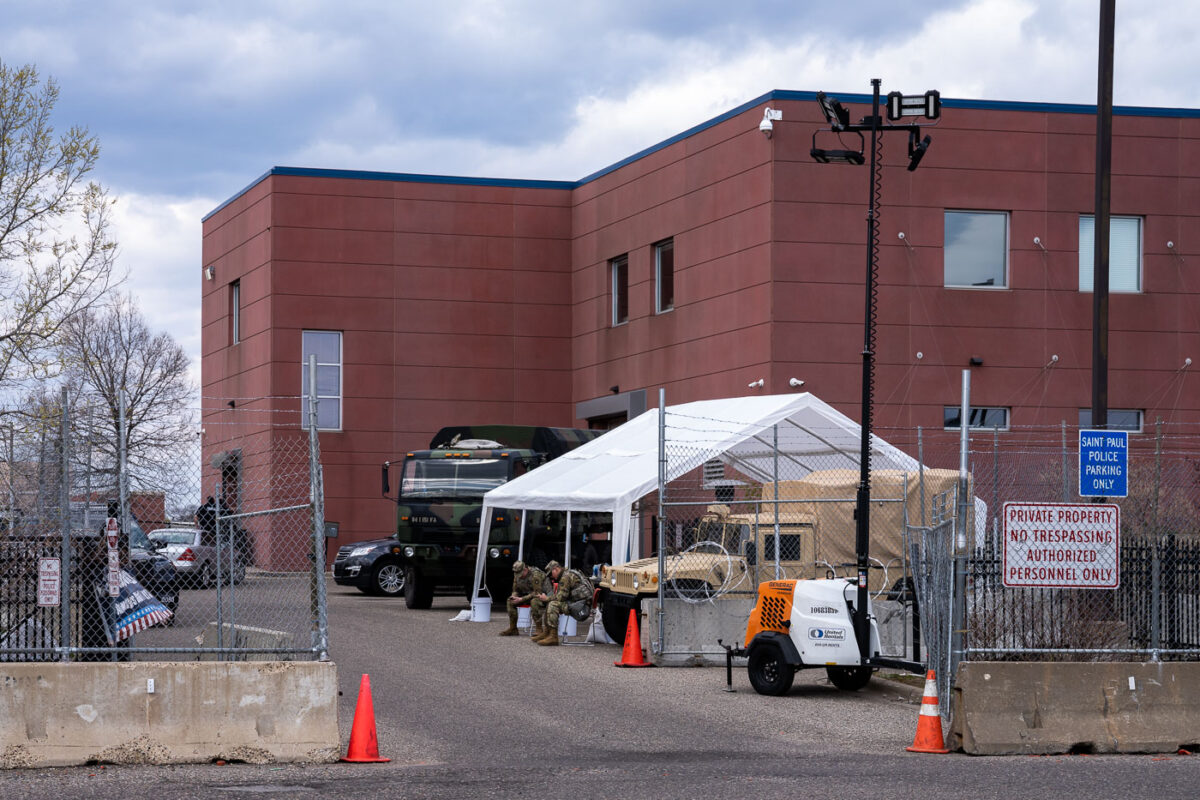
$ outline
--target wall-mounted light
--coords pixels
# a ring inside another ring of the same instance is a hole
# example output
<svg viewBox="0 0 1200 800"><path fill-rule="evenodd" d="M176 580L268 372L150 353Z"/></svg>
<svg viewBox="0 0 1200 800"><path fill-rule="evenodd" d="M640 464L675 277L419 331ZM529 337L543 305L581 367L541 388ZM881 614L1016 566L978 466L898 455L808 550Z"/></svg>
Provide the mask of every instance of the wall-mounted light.
<svg viewBox="0 0 1200 800"><path fill-rule="evenodd" d="M215 278L215 267L212 265L208 265L203 268L203 273L206 280L211 281Z"/></svg>
<svg viewBox="0 0 1200 800"><path fill-rule="evenodd" d="M748 384L748 388L762 388L765 384L765 380L761 378Z"/></svg>
<svg viewBox="0 0 1200 800"><path fill-rule="evenodd" d="M764 109L764 115L759 127L760 132L762 132L766 138L771 139L773 131L773 121L782 121L782 110L773 109L769 106Z"/></svg>

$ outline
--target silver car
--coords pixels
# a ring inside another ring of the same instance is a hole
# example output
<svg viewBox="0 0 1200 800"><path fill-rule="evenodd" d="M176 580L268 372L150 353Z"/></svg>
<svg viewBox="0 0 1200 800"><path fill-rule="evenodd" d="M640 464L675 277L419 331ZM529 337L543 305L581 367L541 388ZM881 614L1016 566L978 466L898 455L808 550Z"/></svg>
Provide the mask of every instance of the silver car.
<svg viewBox="0 0 1200 800"><path fill-rule="evenodd" d="M163 528L150 533L149 537L156 547L157 552L169 558L175 566L181 583L191 588L206 588L215 586L219 574L223 583L228 584L232 573L232 583L239 584L245 579L246 564L240 553L232 554L228 545L222 546L220 554L221 562L218 569L218 552L214 535L198 528Z"/></svg>

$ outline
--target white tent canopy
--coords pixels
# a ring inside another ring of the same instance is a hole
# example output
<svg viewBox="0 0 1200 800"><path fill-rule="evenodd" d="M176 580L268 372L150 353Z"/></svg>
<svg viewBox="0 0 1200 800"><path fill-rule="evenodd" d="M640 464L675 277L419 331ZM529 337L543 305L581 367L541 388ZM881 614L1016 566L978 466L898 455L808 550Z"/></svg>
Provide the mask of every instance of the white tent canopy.
<svg viewBox="0 0 1200 800"><path fill-rule="evenodd" d="M774 480L776 458L781 471L792 477L819 469L859 469L861 430L859 425L810 393L706 400L666 407L665 412L665 481L671 481L715 458L732 465L742 473L764 482ZM615 565L640 558L640 537L630 535L632 504L659 488L659 409L654 409L526 474L492 490L484 496L475 574L475 597L479 595L484 570L492 509L611 512L612 516L612 560ZM872 469L917 470L917 460L881 439L872 436Z"/></svg>

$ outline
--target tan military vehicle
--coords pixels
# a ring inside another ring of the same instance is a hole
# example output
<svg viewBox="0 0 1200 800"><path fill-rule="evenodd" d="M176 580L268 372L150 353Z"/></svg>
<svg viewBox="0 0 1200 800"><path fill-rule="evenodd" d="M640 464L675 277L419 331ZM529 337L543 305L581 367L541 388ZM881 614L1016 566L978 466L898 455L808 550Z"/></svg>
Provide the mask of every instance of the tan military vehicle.
<svg viewBox="0 0 1200 800"><path fill-rule="evenodd" d="M752 596L761 580L806 579L853 573L856 558L854 513L859 474L856 470L814 471L802 479L767 483L729 505L710 505L688 533L689 544L666 555L661 576L658 556L601 568L599 584L603 623L608 635L621 643L631 608L640 610L641 600L658 596L660 582L665 596L698 602L729 594ZM870 548L872 567L868 583L872 592L884 592L906 576L905 529L934 525L953 517L956 505L958 471L926 468L923 472L874 470L871 477Z"/></svg>

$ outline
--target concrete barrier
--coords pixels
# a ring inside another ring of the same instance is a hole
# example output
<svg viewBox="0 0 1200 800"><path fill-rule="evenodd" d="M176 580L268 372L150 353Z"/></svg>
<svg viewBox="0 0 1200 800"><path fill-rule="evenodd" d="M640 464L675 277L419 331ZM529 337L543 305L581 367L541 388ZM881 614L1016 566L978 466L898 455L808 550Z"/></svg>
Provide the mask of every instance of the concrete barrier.
<svg viewBox="0 0 1200 800"><path fill-rule="evenodd" d="M952 718L948 747L977 755L1081 753L1131 753L1174 752L1182 746L1192 750L1200 740L1200 663L1122 663L976 662L960 664L952 694Z"/></svg>
<svg viewBox="0 0 1200 800"><path fill-rule="evenodd" d="M330 663L308 662L205 663L192 662L137 662L129 663L0 663L0 768L80 765L89 763L156 764L208 762L217 759L255 763L333 761L339 754L336 665Z"/></svg>

